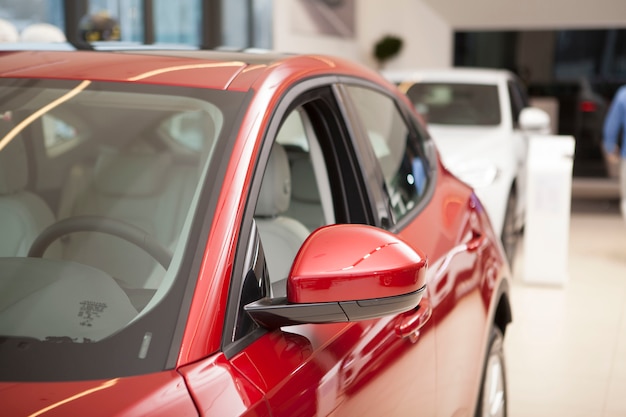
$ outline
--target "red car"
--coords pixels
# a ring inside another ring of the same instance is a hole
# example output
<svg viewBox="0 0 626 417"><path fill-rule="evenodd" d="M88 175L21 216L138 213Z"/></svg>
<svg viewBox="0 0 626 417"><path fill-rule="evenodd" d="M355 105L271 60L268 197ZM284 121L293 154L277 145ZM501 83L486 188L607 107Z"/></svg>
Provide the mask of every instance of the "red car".
<svg viewBox="0 0 626 417"><path fill-rule="evenodd" d="M408 100L377 73L341 59L322 56L288 56L191 51L6 51L0 53L0 402L3 416L327 416L506 416L506 390L502 342L511 314L509 295L510 268L481 204L472 191L442 166L432 140Z"/></svg>

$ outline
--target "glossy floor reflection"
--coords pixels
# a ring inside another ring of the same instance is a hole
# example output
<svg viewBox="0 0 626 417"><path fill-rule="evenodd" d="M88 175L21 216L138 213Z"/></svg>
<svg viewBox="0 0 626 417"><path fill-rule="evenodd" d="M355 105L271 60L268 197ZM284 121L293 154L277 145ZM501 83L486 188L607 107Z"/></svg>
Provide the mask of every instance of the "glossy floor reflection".
<svg viewBox="0 0 626 417"><path fill-rule="evenodd" d="M626 417L626 224L620 215L617 202L573 200L571 214L568 259L568 282L559 286L545 286L525 283L523 277L523 242L514 268L513 305L514 321L507 331L505 346L508 373L509 417L567 416L572 417Z"/></svg>

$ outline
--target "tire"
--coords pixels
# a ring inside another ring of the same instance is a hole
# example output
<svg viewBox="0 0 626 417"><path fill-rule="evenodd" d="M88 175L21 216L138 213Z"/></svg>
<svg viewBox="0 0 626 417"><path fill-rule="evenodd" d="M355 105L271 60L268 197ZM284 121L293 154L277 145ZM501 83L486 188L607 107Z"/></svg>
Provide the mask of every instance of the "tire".
<svg viewBox="0 0 626 417"><path fill-rule="evenodd" d="M475 417L506 417L508 400L507 393L506 375L503 346L503 335L499 328L494 327L491 334L489 348L483 371L481 386Z"/></svg>
<svg viewBox="0 0 626 417"><path fill-rule="evenodd" d="M512 268L519 239L519 231L517 230L516 219L516 214L517 198L514 190L511 190L508 197L502 230L501 237L502 244L509 264Z"/></svg>

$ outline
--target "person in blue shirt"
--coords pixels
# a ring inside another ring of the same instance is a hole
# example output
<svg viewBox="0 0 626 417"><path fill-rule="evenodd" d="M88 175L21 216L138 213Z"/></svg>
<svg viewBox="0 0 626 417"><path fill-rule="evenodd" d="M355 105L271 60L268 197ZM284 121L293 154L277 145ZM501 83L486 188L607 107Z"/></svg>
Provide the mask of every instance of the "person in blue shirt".
<svg viewBox="0 0 626 417"><path fill-rule="evenodd" d="M626 220L626 84L618 89L612 101L604 122L603 137L603 144L609 166L619 166L620 191L621 201L620 207L622 215Z"/></svg>

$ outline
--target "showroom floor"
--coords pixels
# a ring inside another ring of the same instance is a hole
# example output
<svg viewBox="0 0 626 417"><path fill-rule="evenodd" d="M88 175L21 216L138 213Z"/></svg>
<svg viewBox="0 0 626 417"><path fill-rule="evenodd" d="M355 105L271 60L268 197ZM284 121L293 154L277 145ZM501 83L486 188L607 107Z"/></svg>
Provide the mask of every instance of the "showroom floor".
<svg viewBox="0 0 626 417"><path fill-rule="evenodd" d="M626 225L620 216L617 203L594 200L573 200L571 211L568 262L568 280L562 285L550 286L525 283L523 272L523 241L516 261L512 300L514 319L506 334L505 349L508 377L509 417L541 417L545 416L592 417L626 417Z"/></svg>

